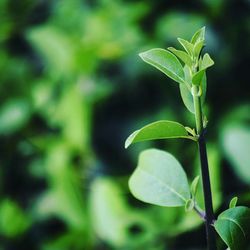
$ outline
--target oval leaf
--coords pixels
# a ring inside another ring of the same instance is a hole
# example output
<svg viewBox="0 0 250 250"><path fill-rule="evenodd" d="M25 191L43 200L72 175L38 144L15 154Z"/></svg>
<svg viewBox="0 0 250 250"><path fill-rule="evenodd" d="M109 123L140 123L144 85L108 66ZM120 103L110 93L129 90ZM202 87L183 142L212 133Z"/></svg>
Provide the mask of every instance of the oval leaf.
<svg viewBox="0 0 250 250"><path fill-rule="evenodd" d="M138 165L136 169L132 175L129 181L129 187L133 195L138 199L145 202L161 206L174 207L181 206L185 206L187 200L190 199L190 193L187 179L186 174L180 164L173 155L164 151L155 149L149 149L142 152L139 157L139 161Z"/></svg>
<svg viewBox="0 0 250 250"><path fill-rule="evenodd" d="M173 54L166 50L157 48L156 49L152 49L145 52L139 54L139 55L144 61L153 66L162 72L175 81L179 83L183 83L184 81L184 73L183 68L181 64L177 58Z"/></svg>
<svg viewBox="0 0 250 250"><path fill-rule="evenodd" d="M230 249L231 250L247 249L246 248L246 243L248 242L249 238L250 216L250 209L246 207L240 206L239 207L231 208L221 213L218 218L214 225L216 230L222 239L227 245Z"/></svg>
<svg viewBox="0 0 250 250"><path fill-rule="evenodd" d="M193 210L195 204L193 199L188 199L186 202L185 207L185 211L188 212L192 210Z"/></svg>
<svg viewBox="0 0 250 250"><path fill-rule="evenodd" d="M193 97L191 93L185 84L180 84L179 87L180 87L180 91L182 99L184 103L184 104L191 113L195 113L194 108ZM201 85L202 90L202 94L201 98L202 104L204 103L206 94L206 85L207 87L206 80L206 74L204 74ZM188 67L186 66L184 67L185 77L186 81L191 85L191 78Z"/></svg>
<svg viewBox="0 0 250 250"><path fill-rule="evenodd" d="M125 148L127 148L133 143L139 142L142 141L159 139L178 138L186 138L190 139L191 138L186 130L184 126L179 123L171 121L163 120L161 121L154 122L145 126L139 130L137 130L128 137L125 143Z"/></svg>

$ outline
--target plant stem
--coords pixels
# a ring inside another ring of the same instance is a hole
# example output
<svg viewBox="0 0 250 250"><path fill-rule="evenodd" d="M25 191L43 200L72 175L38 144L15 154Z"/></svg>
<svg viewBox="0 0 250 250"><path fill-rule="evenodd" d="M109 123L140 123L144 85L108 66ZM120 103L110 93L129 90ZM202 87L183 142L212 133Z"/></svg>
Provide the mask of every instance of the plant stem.
<svg viewBox="0 0 250 250"><path fill-rule="evenodd" d="M197 133L199 137L198 140L198 144L200 159L201 169L203 188L205 208L205 214L206 212L205 220L206 230L207 242L208 250L216 250L216 243L215 232L213 226L212 226L214 219L211 188L209 173L206 144L204 133L203 125L202 112L200 95L198 93L199 90L197 86L193 86L192 91L193 96L195 113L196 127Z"/></svg>

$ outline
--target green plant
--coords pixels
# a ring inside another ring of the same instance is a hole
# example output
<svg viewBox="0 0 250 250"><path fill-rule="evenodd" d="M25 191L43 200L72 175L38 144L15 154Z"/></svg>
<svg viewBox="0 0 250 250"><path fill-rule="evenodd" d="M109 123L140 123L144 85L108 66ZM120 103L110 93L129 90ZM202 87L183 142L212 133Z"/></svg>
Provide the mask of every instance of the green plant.
<svg viewBox="0 0 250 250"><path fill-rule="evenodd" d="M160 206L173 207L184 206L186 211L194 210L204 221L206 226L207 240L208 249L212 250L217 249L215 230L231 250L245 249L249 233L250 215L250 209L243 206L236 206L237 198L233 198L228 209L222 213L215 219L213 208L206 144L205 135L207 127L207 119L203 112L202 107L205 99L206 91L206 70L215 64L207 52L202 56L202 50L205 44L205 26L195 33L190 42L180 38L177 39L185 50L183 51L171 47L166 50L157 48L141 53L140 56L144 61L161 71L170 78L179 84L180 92L183 101L188 110L195 115L196 129L186 127L179 123L166 120L157 121L137 130L128 137L125 143L125 149L134 143L148 140L178 138L189 139L197 143L199 151L204 198L205 212L200 207L196 199L197 185L199 181L199 177L195 178L189 188L188 180L185 171L173 155L164 151L156 149L149 149L144 151L140 154L138 166L132 175L129 181L129 186L132 193L136 198L142 201Z"/></svg>

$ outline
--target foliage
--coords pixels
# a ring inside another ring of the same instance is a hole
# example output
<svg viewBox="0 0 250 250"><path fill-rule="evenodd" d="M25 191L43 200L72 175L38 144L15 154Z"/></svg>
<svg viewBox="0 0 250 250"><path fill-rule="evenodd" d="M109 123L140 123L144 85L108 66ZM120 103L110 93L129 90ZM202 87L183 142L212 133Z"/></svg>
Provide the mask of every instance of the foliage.
<svg viewBox="0 0 250 250"><path fill-rule="evenodd" d="M132 175L129 181L129 186L132 194L138 199L145 202L161 206L172 207L185 206L186 213L193 210L206 222L207 239L208 249L213 250L217 248L212 227L213 225L220 236L230 249L242 249L246 247L249 237L249 228L250 209L246 207L236 207L237 197L233 198L230 202L229 209L221 213L215 221L214 220L208 163L204 133L207 123L202 112L202 91L206 86L202 87L203 79L206 74L206 69L212 66L214 63L208 53L201 55L202 49L205 43L205 26L196 32L189 41L179 38L177 39L185 51L177 50L172 47L168 49L173 53L170 53L163 49L154 49L141 53L140 56L144 61L166 74L168 77L182 85L186 85L186 91L189 91L192 97L190 106L186 105L189 111L194 113L196 122L196 129L186 128L179 123L168 121L160 121L152 123L133 133L129 136L125 143L126 148L134 142L138 142L147 140L177 138L188 138L188 131L192 139L198 142L201 164L201 168L203 187L203 193L206 211L202 212L196 201L196 195L199 176L195 177L189 189L187 178L183 169L176 159L169 153L155 149L144 150L140 155L138 166ZM249 141L248 134L236 134L235 138L231 139L231 133L228 133L229 143L224 143L229 146L231 151L229 155L234 154L237 149L232 145L238 145L232 141L238 139L243 143L243 147L246 151ZM240 167L246 164L247 160L242 157L240 152L236 153L235 161ZM178 59L181 59L184 64L183 67ZM189 108L192 104L194 111ZM248 154L243 151L243 156ZM186 70L189 74L183 74Z"/></svg>
<svg viewBox="0 0 250 250"><path fill-rule="evenodd" d="M181 107L181 99L176 96L176 85L161 74L142 64L136 54L157 46L165 48L169 53L175 52L177 59L181 46L176 44L175 37L191 38L194 31L206 24L207 49L216 62L216 67L209 69L208 102L204 103L206 88L206 76L202 78L203 106L213 123L209 123L208 150L216 214L227 208L231 197L238 196L238 204L250 205L248 173L249 164L240 166L229 148L228 131L234 134L236 127L249 132L249 86L246 74L249 38L249 24L248 1L235 2L202 0L197 3L184 1L179 2L157 1L131 1L117 0L13 1L1 0L0 5L0 94L1 98L0 121L1 156L0 161L0 249L61 250L76 249L139 249L152 250L193 248L204 249L205 239L201 237L202 222L194 212L185 213L183 207L169 208L140 203L129 194L127 181L140 151L157 146L179 156L179 162L184 166L189 182L199 175L197 160L189 140L181 140L181 144L176 144L175 139L151 141L135 144L125 152L121 145L130 131L157 120L174 120L184 124L190 124L190 128L185 127L189 139L193 137L193 120ZM192 97L185 84L178 84L184 104L194 113ZM201 180L197 185L196 199L203 208L201 193ZM234 145L243 154L244 150L242 141L234 139ZM190 76L184 67L185 78L191 83ZM177 49L167 49L167 45ZM221 242L222 249L227 247Z"/></svg>

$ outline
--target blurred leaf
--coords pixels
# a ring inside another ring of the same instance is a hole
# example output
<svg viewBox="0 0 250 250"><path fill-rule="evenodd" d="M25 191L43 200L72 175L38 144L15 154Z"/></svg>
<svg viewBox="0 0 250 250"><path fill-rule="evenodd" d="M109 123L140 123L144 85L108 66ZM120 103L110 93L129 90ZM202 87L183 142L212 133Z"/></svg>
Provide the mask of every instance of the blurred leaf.
<svg viewBox="0 0 250 250"><path fill-rule="evenodd" d="M179 123L171 121L163 120L161 121L154 122L150 124L149 124L138 130L137 130L130 135L127 139L125 143L125 148L127 148L132 144L138 142L149 140L161 139L178 138L190 138L184 126Z"/></svg>
<svg viewBox="0 0 250 250"><path fill-rule="evenodd" d="M30 107L27 101L23 99L15 99L7 101L1 108L0 113L0 134L5 134L5 135L13 133L17 131L23 127L26 124L30 117L30 111L31 113Z"/></svg>
<svg viewBox="0 0 250 250"><path fill-rule="evenodd" d="M137 212L135 209L130 209L127 204L123 193L119 185L113 180L107 177L98 177L93 182L91 186L90 199L90 204L91 218L94 229L99 238L117 248L132 249L139 249L144 244L148 245L151 240L155 237L154 232L154 226L143 213L141 210ZM139 232L134 234L132 230L133 227L138 228Z"/></svg>
<svg viewBox="0 0 250 250"><path fill-rule="evenodd" d="M161 71L169 77L175 81L179 83L183 83L184 81L184 72L181 64L177 58L171 53L166 50L162 49L159 49L155 48L157 49L152 49L145 52L139 54L142 59L143 60L156 68Z"/></svg>
<svg viewBox="0 0 250 250"><path fill-rule="evenodd" d="M241 180L245 182L246 183L250 184L250 156L249 152L250 144L250 130L249 128L239 124L237 125L229 125L223 129L221 139L223 149L226 157L229 161L235 172Z"/></svg>
<svg viewBox="0 0 250 250"><path fill-rule="evenodd" d="M5 199L7 200L3 200L0 204L0 233L8 237L15 237L25 232L29 227L31 223L31 221L29 217L25 215L15 202Z"/></svg>
<svg viewBox="0 0 250 250"><path fill-rule="evenodd" d="M139 161L138 165L136 169L132 175L129 181L129 186L132 193L136 198L145 202L157 205L174 207L179 206L185 206L186 200L190 198L190 193L188 184L186 174L183 169L179 162L170 154L164 151L159 150L155 149L149 149L142 152L139 157Z"/></svg>
<svg viewBox="0 0 250 250"><path fill-rule="evenodd" d="M250 223L250 209L246 207L240 206L239 207L231 208L221 213L216 221L214 225L216 230L220 236L230 249L233 250L246 249L246 245L249 241Z"/></svg>

